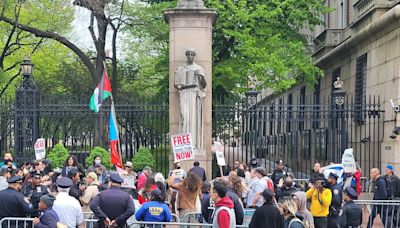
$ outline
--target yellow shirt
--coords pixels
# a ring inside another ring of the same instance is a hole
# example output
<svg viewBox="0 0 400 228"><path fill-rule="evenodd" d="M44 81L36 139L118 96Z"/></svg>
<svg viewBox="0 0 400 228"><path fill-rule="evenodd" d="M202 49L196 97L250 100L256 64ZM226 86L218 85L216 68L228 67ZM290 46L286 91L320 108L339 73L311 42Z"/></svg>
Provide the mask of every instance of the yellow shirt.
<svg viewBox="0 0 400 228"><path fill-rule="evenodd" d="M328 216L329 212L329 207L331 203L332 198L332 194L330 189L328 189L324 188L321 194L317 189L313 188L310 188L306 193L307 199L311 199L311 203L310 210L313 216L316 217L324 217Z"/></svg>

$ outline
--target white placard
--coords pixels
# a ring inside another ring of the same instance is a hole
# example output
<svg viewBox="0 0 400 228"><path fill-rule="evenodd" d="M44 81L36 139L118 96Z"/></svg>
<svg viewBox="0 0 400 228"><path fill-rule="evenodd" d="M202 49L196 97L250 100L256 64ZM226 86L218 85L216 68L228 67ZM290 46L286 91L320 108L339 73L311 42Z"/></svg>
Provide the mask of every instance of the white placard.
<svg viewBox="0 0 400 228"><path fill-rule="evenodd" d="M185 134L181 134L173 135L171 136L171 140L173 148L174 156L174 162L178 162L180 161L194 159L195 157L192 144L191 137L190 133L183 133Z"/></svg>
<svg viewBox="0 0 400 228"><path fill-rule="evenodd" d="M45 139L43 138L38 138L34 146L35 152L35 154L36 160L43 159L44 159L46 155L45 146Z"/></svg>
<svg viewBox="0 0 400 228"><path fill-rule="evenodd" d="M217 164L220 166L226 166L226 163L224 155L224 148L221 143L222 142L216 142L216 140L214 143L214 147L217 160Z"/></svg>
<svg viewBox="0 0 400 228"><path fill-rule="evenodd" d="M355 173L356 171L356 165L355 160L353 154L353 148L349 148L345 150L342 156L342 163L344 170L345 173Z"/></svg>

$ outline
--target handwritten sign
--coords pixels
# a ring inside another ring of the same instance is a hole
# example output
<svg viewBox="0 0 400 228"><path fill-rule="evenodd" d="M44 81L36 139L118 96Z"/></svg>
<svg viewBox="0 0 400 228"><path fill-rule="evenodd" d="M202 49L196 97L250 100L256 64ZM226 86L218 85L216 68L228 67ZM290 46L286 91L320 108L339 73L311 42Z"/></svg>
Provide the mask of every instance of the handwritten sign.
<svg viewBox="0 0 400 228"><path fill-rule="evenodd" d="M342 163L344 170L345 173L355 173L356 171L356 165L355 160L353 154L353 149L351 148L345 150L342 156Z"/></svg>
<svg viewBox="0 0 400 228"><path fill-rule="evenodd" d="M35 154L36 160L43 159L44 159L46 155L45 146L45 140L42 138L38 138L34 146L35 152Z"/></svg>
<svg viewBox="0 0 400 228"><path fill-rule="evenodd" d="M194 159L195 157L192 145L191 137L190 133L187 133L183 134L171 135L171 140L173 148L174 156L174 162L178 162L183 160L187 160Z"/></svg>
<svg viewBox="0 0 400 228"><path fill-rule="evenodd" d="M226 166L226 163L224 155L224 148L221 143L222 142L219 142L215 141L214 143L214 147L217 160L217 164L220 166Z"/></svg>

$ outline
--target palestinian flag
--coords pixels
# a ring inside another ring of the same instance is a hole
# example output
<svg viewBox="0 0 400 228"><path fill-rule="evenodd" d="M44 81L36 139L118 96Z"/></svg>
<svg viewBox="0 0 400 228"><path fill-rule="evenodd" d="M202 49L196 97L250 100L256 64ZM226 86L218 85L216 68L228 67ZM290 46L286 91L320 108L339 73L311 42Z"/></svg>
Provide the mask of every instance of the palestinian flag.
<svg viewBox="0 0 400 228"><path fill-rule="evenodd" d="M90 100L90 104L89 105L91 110L97 113L101 107L102 101L111 96L112 91L111 86L111 84L109 80L106 68L104 68L104 70L103 75Z"/></svg>
<svg viewBox="0 0 400 228"><path fill-rule="evenodd" d="M109 124L109 134L111 158L111 163L116 166L117 170L122 169L122 165L119 141L119 137L117 125L115 110L114 103L112 100L111 106Z"/></svg>

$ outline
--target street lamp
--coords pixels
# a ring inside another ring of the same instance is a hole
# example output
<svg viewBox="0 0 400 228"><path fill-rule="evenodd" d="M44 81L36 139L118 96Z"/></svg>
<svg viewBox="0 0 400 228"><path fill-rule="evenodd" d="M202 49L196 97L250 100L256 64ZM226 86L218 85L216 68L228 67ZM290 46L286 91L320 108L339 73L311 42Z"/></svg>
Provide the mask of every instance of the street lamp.
<svg viewBox="0 0 400 228"><path fill-rule="evenodd" d="M31 76L33 67L33 64L32 64L30 59L29 56L26 55L24 58L22 65L21 63L21 68L23 75L25 78L29 78Z"/></svg>

